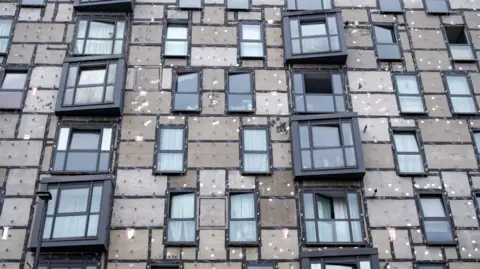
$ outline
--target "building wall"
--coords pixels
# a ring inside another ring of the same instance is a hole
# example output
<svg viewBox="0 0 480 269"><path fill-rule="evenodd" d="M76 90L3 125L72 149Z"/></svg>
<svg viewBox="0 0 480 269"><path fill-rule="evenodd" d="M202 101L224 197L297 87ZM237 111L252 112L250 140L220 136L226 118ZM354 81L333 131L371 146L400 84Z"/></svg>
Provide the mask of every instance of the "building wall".
<svg viewBox="0 0 480 269"><path fill-rule="evenodd" d="M185 269L240 269L246 263L259 260L275 263L279 269L299 269L299 253L308 249L303 243L299 197L304 186L346 186L358 184L363 203L368 245L378 248L382 268L407 269L420 262L440 262L452 269L472 269L480 267L478 207L473 192L480 189L480 176L471 130L480 124L475 118L452 117L441 74L446 71L468 72L474 82L476 97L480 103L480 86L479 63L460 64L450 61L441 28L447 24L465 24L476 51L480 53L480 14L477 0L451 0L452 16L426 15L421 0L405 0L405 13L397 15L380 14L375 0L336 0L334 5L342 9L349 55L346 66L308 65L284 65L281 22L284 0L253 0L250 12L226 12L223 0L205 0L202 11L180 11L172 0L137 0L133 14L128 15L129 22L127 54L128 66L123 117L112 119L57 117L53 113L64 59L71 44L77 14L70 1L49 1L44 8L21 8L14 2L0 2L0 15L16 18L9 53L1 58L2 66L24 65L30 67L29 86L22 111L0 113L0 183L5 192L0 218L0 226L9 227L7 240L0 240L0 264L8 269L27 268L33 263L33 253L27 250L35 207L34 193L40 179L49 175L49 167L57 125L64 120L118 122L114 167L116 182L111 226L109 251L96 257L106 269L145 268L157 260L181 260ZM292 102L289 71L299 68L339 70L343 72L349 111L358 112L367 173L362 183L309 181L299 182L293 181L289 124ZM163 246L166 217L166 200L171 189L192 188L197 191L199 243L197 247L167 247ZM445 247L425 246L414 196L421 189L437 189L445 193L455 228L456 245ZM258 200L261 244L257 247L230 247L226 245L228 214L227 193L232 189L256 190ZM155 135L157 124L179 124L188 125L188 172L182 176L153 176ZM240 176L239 129L250 125L267 125L271 132L272 176ZM393 126L411 126L420 130L429 169L427 177L399 177L396 172L390 132ZM171 113L172 77L176 67L199 67L202 72L202 113L182 115ZM254 70L256 112L251 115L225 114L225 70L244 68ZM419 76L429 116L405 117L400 116L391 76L391 72L414 72ZM265 22L266 52L265 60L240 60L238 56L236 24L240 19ZM186 19L191 20L190 55L186 61L164 59L161 55L166 19ZM370 25L376 22L393 22L397 25L404 58L402 62L389 63L376 60ZM387 227L396 229L396 241L390 242ZM134 238L126 238L126 228L135 229Z"/></svg>

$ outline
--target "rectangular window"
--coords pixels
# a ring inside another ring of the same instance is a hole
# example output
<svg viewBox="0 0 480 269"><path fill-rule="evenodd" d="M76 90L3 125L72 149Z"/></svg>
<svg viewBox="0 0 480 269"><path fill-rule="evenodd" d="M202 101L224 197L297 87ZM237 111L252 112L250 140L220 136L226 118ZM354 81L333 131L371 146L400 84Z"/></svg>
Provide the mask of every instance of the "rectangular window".
<svg viewBox="0 0 480 269"><path fill-rule="evenodd" d="M480 193L477 193L475 197L475 198L477 205L477 210L480 214Z"/></svg>
<svg viewBox="0 0 480 269"><path fill-rule="evenodd" d="M114 20L96 19L80 18L77 23L76 37L75 39L74 54L81 55L100 55L123 54L124 50L123 42L125 34L125 20Z"/></svg>
<svg viewBox="0 0 480 269"><path fill-rule="evenodd" d="M315 251L305 251L301 253L302 257L302 268L313 269L381 269L378 258L378 250L375 248L358 248L356 249L326 249Z"/></svg>
<svg viewBox="0 0 480 269"><path fill-rule="evenodd" d="M270 172L270 160L268 130L266 127L251 128L245 127L242 131L243 136L242 141L243 156L242 161L242 171L247 174L254 173L260 173L262 174Z"/></svg>
<svg viewBox="0 0 480 269"><path fill-rule="evenodd" d="M330 16L323 20L310 21L295 19L290 21L290 29L292 37L291 41L292 51L293 54L299 54L320 53L340 50L339 38L337 28L337 21L335 16Z"/></svg>
<svg viewBox="0 0 480 269"><path fill-rule="evenodd" d="M403 0L379 0L379 4L380 10L382 13L401 13L403 10L402 3L401 1Z"/></svg>
<svg viewBox="0 0 480 269"><path fill-rule="evenodd" d="M28 70L10 70L8 69L4 71L3 77L1 82L0 93L0 108L5 109L21 109L23 106L25 91L27 89L28 83L27 85Z"/></svg>
<svg viewBox="0 0 480 269"><path fill-rule="evenodd" d="M239 26L240 46L240 56L243 58L264 58L264 43L263 28L261 23L250 23L240 22L238 28Z"/></svg>
<svg viewBox="0 0 480 269"><path fill-rule="evenodd" d="M471 61L475 60L475 59L470 43L466 34L465 27L456 25L458 26L445 26L445 30L449 47L450 53L453 60L460 61Z"/></svg>
<svg viewBox="0 0 480 269"><path fill-rule="evenodd" d="M406 114L422 114L426 113L426 110L423 101L422 95L420 91L418 80L416 75L402 75L398 74L394 76L394 82L396 86L397 95L398 101L400 108L401 113Z"/></svg>
<svg viewBox="0 0 480 269"><path fill-rule="evenodd" d="M181 173L185 172L186 166L185 164L186 160L185 156L186 144L186 135L185 126L160 126L158 134L159 134L157 145L158 152L157 153L157 172L164 173Z"/></svg>
<svg viewBox="0 0 480 269"><path fill-rule="evenodd" d="M447 89L452 111L455 114L475 114L478 112L477 105L475 98L468 80L467 75L461 75L455 74L453 75L446 75L446 83Z"/></svg>
<svg viewBox="0 0 480 269"><path fill-rule="evenodd" d="M477 151L477 155L480 160L480 130L476 130L473 132L474 140L474 145Z"/></svg>
<svg viewBox="0 0 480 269"><path fill-rule="evenodd" d="M107 172L111 170L111 159L113 135L113 130L112 126L106 127L93 127L87 126L74 126L70 127L66 126L59 128L59 132L54 150L54 156L51 169L55 172L76 172L80 173L91 172Z"/></svg>
<svg viewBox="0 0 480 269"><path fill-rule="evenodd" d="M196 200L195 193L173 193L170 198L170 203L169 216L167 228L167 241L170 243L195 243L196 233Z"/></svg>
<svg viewBox="0 0 480 269"><path fill-rule="evenodd" d="M250 243L257 242L257 234L256 201L254 193L234 193L230 195L230 202L229 237L229 243Z"/></svg>
<svg viewBox="0 0 480 269"><path fill-rule="evenodd" d="M377 57L381 60L401 60L401 54L396 33L394 26L380 25L374 25L374 32L376 47Z"/></svg>
<svg viewBox="0 0 480 269"><path fill-rule="evenodd" d="M24 7L40 7L45 5L45 0L22 0L21 2L21 6Z"/></svg>
<svg viewBox="0 0 480 269"><path fill-rule="evenodd" d="M0 19L0 54L3 54L7 53L10 41L10 37L12 28L12 20L10 19Z"/></svg>
<svg viewBox="0 0 480 269"><path fill-rule="evenodd" d="M109 12L128 13L133 11L133 0L74 0L74 7L75 11L80 12L78 11L85 12L98 12L100 11L105 12Z"/></svg>
<svg viewBox="0 0 480 269"><path fill-rule="evenodd" d="M295 100L295 112L321 113L344 112L345 110L345 103L343 91L343 86L341 74L328 72L295 72L293 76L293 84Z"/></svg>
<svg viewBox="0 0 480 269"><path fill-rule="evenodd" d="M446 268L442 265L438 264L417 264L416 268L419 269L444 269Z"/></svg>
<svg viewBox="0 0 480 269"><path fill-rule="evenodd" d="M231 112L252 112L254 108L253 107L253 84L252 73L246 73L236 72L234 73L229 73L228 76L228 99L227 97L228 111Z"/></svg>
<svg viewBox="0 0 480 269"><path fill-rule="evenodd" d="M428 244L454 243L452 228L450 220L446 211L445 203L441 194L420 194L419 197L422 220L423 220L422 226L424 231L427 245Z"/></svg>
<svg viewBox="0 0 480 269"><path fill-rule="evenodd" d="M450 7L448 1L449 0L424 0L424 4L426 12L430 14L446 14L450 12Z"/></svg>
<svg viewBox="0 0 480 269"><path fill-rule="evenodd" d="M176 80L174 89L173 100L173 111L200 111L200 82L198 73L180 73L176 75Z"/></svg>
<svg viewBox="0 0 480 269"><path fill-rule="evenodd" d="M38 265L38 269L96 269L100 266L98 266L99 262L95 261L74 261L70 260L60 261L54 260L56 261L43 261Z"/></svg>
<svg viewBox="0 0 480 269"><path fill-rule="evenodd" d="M250 0L227 0L227 9L232 10L249 10L250 8Z"/></svg>
<svg viewBox="0 0 480 269"><path fill-rule="evenodd" d="M306 192L303 195L304 209L305 233L306 243L323 243L327 244L336 243L363 243L363 235L360 216L359 198L355 191L339 190L324 190L326 191Z"/></svg>
<svg viewBox="0 0 480 269"><path fill-rule="evenodd" d="M188 57L188 25L184 24L168 24L167 27L166 39L164 49L164 57Z"/></svg>
<svg viewBox="0 0 480 269"><path fill-rule="evenodd" d="M178 4L179 8L184 9L201 9L202 7L202 0L178 0Z"/></svg>
<svg viewBox="0 0 480 269"><path fill-rule="evenodd" d="M399 174L422 174L426 172L425 166L425 162L418 142L416 132L414 131L394 131L393 133L394 143Z"/></svg>
<svg viewBox="0 0 480 269"><path fill-rule="evenodd" d="M333 5L332 4L332 0L320 0L316 1L302 0L287 0L287 8L290 10L316 10L331 9Z"/></svg>

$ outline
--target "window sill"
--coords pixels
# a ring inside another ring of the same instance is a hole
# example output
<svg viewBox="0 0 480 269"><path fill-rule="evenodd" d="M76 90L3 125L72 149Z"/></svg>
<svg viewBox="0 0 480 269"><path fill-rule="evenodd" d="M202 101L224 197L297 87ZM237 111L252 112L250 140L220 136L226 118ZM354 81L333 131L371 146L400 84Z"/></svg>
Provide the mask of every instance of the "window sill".
<svg viewBox="0 0 480 269"><path fill-rule="evenodd" d="M100 1L81 3L80 0L75 0L74 9L77 11L86 11L86 12L90 11L117 12L133 12L133 1L129 0L112 0Z"/></svg>
<svg viewBox="0 0 480 269"><path fill-rule="evenodd" d="M54 170L50 168L50 174L55 175L95 175L100 174L102 175L111 173L111 171L62 171Z"/></svg>
<svg viewBox="0 0 480 269"><path fill-rule="evenodd" d="M19 6L25 8L41 8L45 7L45 3L37 4L26 4L20 3Z"/></svg>
<svg viewBox="0 0 480 269"><path fill-rule="evenodd" d="M476 59L456 59L452 58L452 61L458 63L474 63L478 60Z"/></svg>
<svg viewBox="0 0 480 269"><path fill-rule="evenodd" d="M261 56L241 56L239 57L241 61L242 60L264 60L265 58L265 56L263 55Z"/></svg>
<svg viewBox="0 0 480 269"><path fill-rule="evenodd" d="M168 242L168 241L164 243L164 246L169 247L197 247L198 245L198 243L196 242Z"/></svg>
<svg viewBox="0 0 480 269"><path fill-rule="evenodd" d="M236 247L256 247L260 245L258 241L254 242L227 242L227 246Z"/></svg>
<svg viewBox="0 0 480 269"><path fill-rule="evenodd" d="M163 58L170 59L188 59L188 55L163 55Z"/></svg>
<svg viewBox="0 0 480 269"><path fill-rule="evenodd" d="M428 114L428 112L427 111L421 112L404 112L400 111L400 115L405 116L427 116Z"/></svg>
<svg viewBox="0 0 480 269"><path fill-rule="evenodd" d="M386 15L391 14L389 15L397 14L401 14L405 13L401 10L380 10L380 13L383 14L388 14Z"/></svg>
<svg viewBox="0 0 480 269"><path fill-rule="evenodd" d="M431 11L425 10L425 13L428 15L449 15L451 14L451 10L445 11Z"/></svg>
<svg viewBox="0 0 480 269"><path fill-rule="evenodd" d="M455 116L465 117L469 117L469 116L471 117L480 115L479 114L479 112L453 112L452 114Z"/></svg>
<svg viewBox="0 0 480 269"><path fill-rule="evenodd" d="M243 171L242 169L241 174L243 176L268 176L272 174L272 172L271 171L261 172L253 172Z"/></svg>
<svg viewBox="0 0 480 269"><path fill-rule="evenodd" d="M186 174L186 171L160 171L154 170L153 173L155 175L164 175L177 176L181 176Z"/></svg>
<svg viewBox="0 0 480 269"><path fill-rule="evenodd" d="M457 244L457 243L453 241L451 242L430 242L426 241L425 244L429 246L456 246Z"/></svg>
<svg viewBox="0 0 480 269"><path fill-rule="evenodd" d="M398 176L401 177L427 177L429 174L426 172L416 172L412 173L398 172Z"/></svg>
<svg viewBox="0 0 480 269"><path fill-rule="evenodd" d="M337 243L333 242L320 243L308 242L304 242L304 246L311 247L344 247L342 246L351 247L363 247L367 246L367 243L365 242L341 242Z"/></svg>
<svg viewBox="0 0 480 269"><path fill-rule="evenodd" d="M255 109L249 110L228 110L228 109L225 111L229 114L248 114L255 113Z"/></svg>

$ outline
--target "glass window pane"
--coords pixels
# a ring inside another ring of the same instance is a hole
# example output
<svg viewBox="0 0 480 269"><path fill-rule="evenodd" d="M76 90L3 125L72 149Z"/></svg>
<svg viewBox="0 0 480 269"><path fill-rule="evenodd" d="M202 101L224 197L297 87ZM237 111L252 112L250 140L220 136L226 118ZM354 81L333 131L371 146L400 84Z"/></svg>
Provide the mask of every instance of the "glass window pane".
<svg viewBox="0 0 480 269"><path fill-rule="evenodd" d="M349 147L351 148L345 148L345 151L347 166L355 166L357 165L355 151L353 147Z"/></svg>
<svg viewBox="0 0 480 269"><path fill-rule="evenodd" d="M343 95L341 96L335 96L336 111L338 112L342 112L345 111L345 101Z"/></svg>
<svg viewBox="0 0 480 269"><path fill-rule="evenodd" d="M244 171L249 172L266 172L270 171L269 166L270 166L269 161L268 154L259 154L245 153L243 154L244 162Z"/></svg>
<svg viewBox="0 0 480 269"><path fill-rule="evenodd" d="M230 200L231 216L232 219L239 219L254 218L255 216L255 198L253 193L246 193L244 194L233 194L230 196Z"/></svg>
<svg viewBox="0 0 480 269"><path fill-rule="evenodd" d="M340 45L339 41L338 36L333 36L335 37L330 37L330 50L334 51L336 50L340 50Z"/></svg>
<svg viewBox="0 0 480 269"><path fill-rule="evenodd" d="M241 45L241 56L244 57L262 57L264 56L263 47L263 43L251 42L242 42Z"/></svg>
<svg viewBox="0 0 480 269"><path fill-rule="evenodd" d="M188 53L188 49L187 42L185 41L168 41L166 42L165 43L165 55L170 56L186 56Z"/></svg>
<svg viewBox="0 0 480 269"><path fill-rule="evenodd" d="M113 38L114 34L114 23L101 22L97 21L90 21L90 24L88 36L91 38L100 38L109 39Z"/></svg>
<svg viewBox="0 0 480 269"><path fill-rule="evenodd" d="M229 237L230 241L235 242L251 242L256 241L257 230L256 227L256 221L230 221L229 226Z"/></svg>
<svg viewBox="0 0 480 269"><path fill-rule="evenodd" d="M371 261L360 261L360 269L371 269L370 262ZM391 1L393 0L389 0L387 1Z"/></svg>
<svg viewBox="0 0 480 269"><path fill-rule="evenodd" d="M70 128L61 128L57 144L57 150L66 150L68 145Z"/></svg>
<svg viewBox="0 0 480 269"><path fill-rule="evenodd" d="M55 156L55 160L53 170L56 171L62 171L65 163L65 159L66 155L65 152L56 152Z"/></svg>
<svg viewBox="0 0 480 269"><path fill-rule="evenodd" d="M341 75L337 74L332 74L332 84L333 92L336 94L343 94L343 86L342 79Z"/></svg>
<svg viewBox="0 0 480 269"><path fill-rule="evenodd" d="M92 213L96 213L100 212L100 208L102 197L102 186L94 186L93 188L91 202L90 212Z"/></svg>
<svg viewBox="0 0 480 269"><path fill-rule="evenodd" d="M160 149L163 150L181 150L183 149L184 137L184 129L161 129L160 138Z"/></svg>
<svg viewBox="0 0 480 269"><path fill-rule="evenodd" d="M404 112L417 113L421 113L425 112L425 111L422 100L420 96L400 96L399 98L401 111Z"/></svg>
<svg viewBox="0 0 480 269"><path fill-rule="evenodd" d="M395 76L396 83L397 85L397 89L400 94L419 94L419 89L416 77L414 76L408 76L402 75L400 76Z"/></svg>
<svg viewBox="0 0 480 269"><path fill-rule="evenodd" d="M351 221L352 238L353 242L361 242L363 241L362 234L362 230L361 226L360 221L353 221L352 223Z"/></svg>
<svg viewBox="0 0 480 269"><path fill-rule="evenodd" d="M303 53L307 53L322 52L329 51L329 41L327 37L323 37L319 38L303 38L302 41L302 51Z"/></svg>
<svg viewBox="0 0 480 269"><path fill-rule="evenodd" d="M187 111L191 111L198 110L199 108L199 94L184 94L176 93L174 99L174 110Z"/></svg>
<svg viewBox="0 0 480 269"><path fill-rule="evenodd" d="M89 188L78 188L74 189L60 189L60 196L58 208L58 213L63 213L86 212L87 210L88 201L90 190Z"/></svg>
<svg viewBox="0 0 480 269"><path fill-rule="evenodd" d="M343 141L343 145L348 146L354 145L353 144L353 138L352 131L352 127L350 123L342 123L342 131Z"/></svg>
<svg viewBox="0 0 480 269"><path fill-rule="evenodd" d="M314 146L315 147L329 147L340 146L340 142L339 131L338 127L320 126L312 126L311 131L312 129L312 138Z"/></svg>
<svg viewBox="0 0 480 269"><path fill-rule="evenodd" d="M311 154L310 150L302 150L301 152L301 156L302 168L305 169L311 169L312 167L311 158Z"/></svg>
<svg viewBox="0 0 480 269"><path fill-rule="evenodd" d="M293 84L295 93L296 93L300 94L304 92L304 85L303 76L304 75L296 73L298 74L294 74L293 80Z"/></svg>
<svg viewBox="0 0 480 269"><path fill-rule="evenodd" d="M195 195L192 193L187 193L185 194L176 194L171 197L170 214L170 218L179 219L185 219L194 218L195 216Z"/></svg>
<svg viewBox="0 0 480 269"><path fill-rule="evenodd" d="M98 215L90 215L89 220L88 228L87 232L87 236L96 236L98 231L98 227L99 217Z"/></svg>
<svg viewBox="0 0 480 269"><path fill-rule="evenodd" d="M167 31L167 39L187 39L188 31L187 27L185 26L168 26Z"/></svg>
<svg viewBox="0 0 480 269"><path fill-rule="evenodd" d="M467 80L468 79L464 76L447 76L446 79L447 79L448 89L450 93L450 94L455 95L471 95L471 94Z"/></svg>
<svg viewBox="0 0 480 269"><path fill-rule="evenodd" d="M298 20L291 20L290 23L290 33L292 38L298 38L299 36L299 25Z"/></svg>
<svg viewBox="0 0 480 269"><path fill-rule="evenodd" d="M112 53L117 54L121 54L123 49L123 41L118 40L116 42L115 40L114 48L114 52Z"/></svg>
<svg viewBox="0 0 480 269"><path fill-rule="evenodd" d="M97 161L98 155L95 151L95 153L91 152L69 152L67 158L66 164L66 168L64 168L68 171L96 171L97 169Z"/></svg>
<svg viewBox="0 0 480 269"><path fill-rule="evenodd" d="M78 54L83 54L84 50L84 48L85 40L83 39L77 39L75 47L75 53Z"/></svg>
<svg viewBox="0 0 480 269"><path fill-rule="evenodd" d="M342 149L324 149L320 150L315 150L313 151L313 155L314 167L317 168L324 168L343 167L345 166L344 162L344 158Z"/></svg>
<svg viewBox="0 0 480 269"><path fill-rule="evenodd" d="M182 153L160 153L159 156L157 166L159 171L167 172L182 172L184 168L184 154Z"/></svg>
<svg viewBox="0 0 480 269"><path fill-rule="evenodd" d="M76 105L89 104L97 104L102 103L102 99L104 90L104 87L100 86L101 87L77 87L75 94L74 104Z"/></svg>
<svg viewBox="0 0 480 269"><path fill-rule="evenodd" d="M230 9L248 9L249 7L249 1L247 0L228 0L227 4L227 8Z"/></svg>
<svg viewBox="0 0 480 269"><path fill-rule="evenodd" d="M47 215L50 215L54 213L55 205L56 205L57 193L57 189L55 188L50 188L47 190L51 193L52 199L49 201L47 211Z"/></svg>
<svg viewBox="0 0 480 269"><path fill-rule="evenodd" d="M77 33L77 37L80 38L85 38L86 36L87 22L88 24L87 20L80 20L78 27Z"/></svg>
<svg viewBox="0 0 480 269"><path fill-rule="evenodd" d="M8 43L9 43L9 39L7 38L1 38L0 41L0 52L4 52L3 53L7 51ZM1 32L1 28L0 30Z"/></svg>
<svg viewBox="0 0 480 269"><path fill-rule="evenodd" d="M76 84L76 80L77 76L78 68L77 66L71 66L68 71L67 86L68 87L74 87Z"/></svg>
<svg viewBox="0 0 480 269"><path fill-rule="evenodd" d="M113 41L105 40L87 40L85 46L84 53L87 54L111 54Z"/></svg>
<svg viewBox="0 0 480 269"><path fill-rule="evenodd" d="M177 80L177 92L198 92L198 74L196 73L191 73L187 74L182 74L178 75Z"/></svg>
<svg viewBox="0 0 480 269"><path fill-rule="evenodd" d="M115 64L109 64L108 72L108 76L107 83L110 84L111 84L115 82L115 78L117 65Z"/></svg>
<svg viewBox="0 0 480 269"><path fill-rule="evenodd" d="M80 73L80 78L78 84L79 85L99 84L103 84L104 83L106 71L104 67L101 69L81 70Z"/></svg>
<svg viewBox="0 0 480 269"><path fill-rule="evenodd" d="M51 235L51 231L53 218L51 217L47 217L45 220L44 226L43 239L49 239Z"/></svg>
<svg viewBox="0 0 480 269"><path fill-rule="evenodd" d="M376 40L377 43L386 43L390 44L391 43L395 43L395 36L393 28L378 26L374 26L374 28Z"/></svg>
<svg viewBox="0 0 480 269"><path fill-rule="evenodd" d="M104 103L109 103L113 102L114 86L107 86L105 89Z"/></svg>
<svg viewBox="0 0 480 269"><path fill-rule="evenodd" d="M337 33L337 28L336 17L328 17L327 20L328 25L329 35L336 35Z"/></svg>
<svg viewBox="0 0 480 269"><path fill-rule="evenodd" d="M55 223L53 231L53 238L81 237L85 237L86 221L86 216L70 216L66 217L58 217L55 219Z"/></svg>
<svg viewBox="0 0 480 269"><path fill-rule="evenodd" d="M74 91L74 89L72 88L68 88L66 89L65 89L63 105L68 106L68 105L72 105L74 96L73 97Z"/></svg>
<svg viewBox="0 0 480 269"><path fill-rule="evenodd" d="M351 266L347 265L336 265L326 264L325 267L325 269L355 269L355 268L352 264Z"/></svg>
<svg viewBox="0 0 480 269"><path fill-rule="evenodd" d="M475 113L477 112L474 101L473 97L451 97L451 100L453 107L455 113Z"/></svg>
<svg viewBox="0 0 480 269"><path fill-rule="evenodd" d="M87 132L75 131L72 133L72 137L70 143L70 149L94 150L98 149L100 134L96 132Z"/></svg>
<svg viewBox="0 0 480 269"><path fill-rule="evenodd" d="M103 129L102 140L101 149L102 151L106 151L110 150L111 145L112 133L112 129L110 128L105 128Z"/></svg>
<svg viewBox="0 0 480 269"><path fill-rule="evenodd" d="M436 241L449 242L453 241L453 238L450 223L447 221L424 221L425 228L426 232L427 241Z"/></svg>
<svg viewBox="0 0 480 269"><path fill-rule="evenodd" d="M419 151L417 142L415 134L394 134L394 140L397 152L417 152Z"/></svg>
<svg viewBox="0 0 480 269"><path fill-rule="evenodd" d="M314 214L314 210L313 195L309 193L307 193L303 195L304 209L304 215L306 219L312 219L315 217Z"/></svg>
<svg viewBox="0 0 480 269"><path fill-rule="evenodd" d="M99 165L98 166L98 171L108 171L110 163L110 156L109 152L102 152L104 153L100 153Z"/></svg>
<svg viewBox="0 0 480 269"><path fill-rule="evenodd" d="M236 95L230 94L228 97L228 109L231 111L249 111L253 109L253 98L251 94L234 94Z"/></svg>
<svg viewBox="0 0 480 269"><path fill-rule="evenodd" d="M449 46L452 57L455 60L474 60L474 56L472 52L470 45L456 45L450 44Z"/></svg>
<svg viewBox="0 0 480 269"><path fill-rule="evenodd" d="M429 217L445 217L446 215L445 213L442 199L438 197L421 197L420 202L421 200L421 205L424 216L428 218Z"/></svg>
<svg viewBox="0 0 480 269"><path fill-rule="evenodd" d="M249 150L256 151L266 151L267 149L267 134L265 130L244 130L243 136L243 142L244 150L249 151Z"/></svg>
<svg viewBox="0 0 480 269"><path fill-rule="evenodd" d="M306 221L306 238L307 242L317 242L317 237L315 221Z"/></svg>
<svg viewBox="0 0 480 269"><path fill-rule="evenodd" d="M242 27L242 40L261 40L261 30L260 25L243 24Z"/></svg>
<svg viewBox="0 0 480 269"><path fill-rule="evenodd" d="M167 227L168 234L167 235L167 240L171 242L191 242L195 241L196 232L195 221L178 221L170 220Z"/></svg>
<svg viewBox="0 0 480 269"><path fill-rule="evenodd" d="M327 33L326 27L325 23L320 23L316 22L318 23L302 23L301 26L301 35L302 37L311 36L326 35Z"/></svg>
<svg viewBox="0 0 480 269"><path fill-rule="evenodd" d="M5 75L2 85L2 89L24 89L27 75L27 73L13 72L7 72Z"/></svg>
<svg viewBox="0 0 480 269"><path fill-rule="evenodd" d="M292 39L292 52L293 54L300 53L301 53L300 42L300 40L298 39Z"/></svg>
<svg viewBox="0 0 480 269"><path fill-rule="evenodd" d="M474 138L477 149L479 149L480 151L480 132L476 132L475 134L474 132Z"/></svg>
<svg viewBox="0 0 480 269"><path fill-rule="evenodd" d="M250 93L251 91L251 74L249 73L244 73L240 74L230 74L228 78L228 87L229 92L236 93Z"/></svg>
<svg viewBox="0 0 480 269"><path fill-rule="evenodd" d="M310 148L310 142L309 137L310 139L309 131L309 127L305 125L303 125L299 127L300 133L300 140L301 148Z"/></svg>
<svg viewBox="0 0 480 269"><path fill-rule="evenodd" d="M117 21L116 24L116 28L117 26L116 31L115 38L118 39L119 39L123 38L125 30L125 22L123 21Z"/></svg>
<svg viewBox="0 0 480 269"><path fill-rule="evenodd" d="M400 172L409 173L423 173L424 171L424 167L423 160L421 156L422 155L404 155L402 154L397 156L398 161L399 169Z"/></svg>
<svg viewBox="0 0 480 269"><path fill-rule="evenodd" d="M308 94L305 96L306 100L306 108L308 112L334 112L335 110L333 99L334 99L332 95L328 95L322 94L324 95L316 94Z"/></svg>
<svg viewBox="0 0 480 269"><path fill-rule="evenodd" d="M358 199L357 194L355 193L350 192L347 196L349 213L350 213L350 218L352 219L356 219L360 218L359 210Z"/></svg>

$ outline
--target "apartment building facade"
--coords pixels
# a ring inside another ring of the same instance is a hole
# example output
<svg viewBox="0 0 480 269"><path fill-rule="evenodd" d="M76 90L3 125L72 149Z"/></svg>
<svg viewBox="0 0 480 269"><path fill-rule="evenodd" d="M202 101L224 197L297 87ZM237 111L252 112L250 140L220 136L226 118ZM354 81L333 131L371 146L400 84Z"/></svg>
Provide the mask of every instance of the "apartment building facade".
<svg viewBox="0 0 480 269"><path fill-rule="evenodd" d="M0 2L0 124L0 265L9 269L275 269L479 269L480 155L480 121L478 117L480 101L480 1L474 0L76 0L9 0Z"/></svg>

